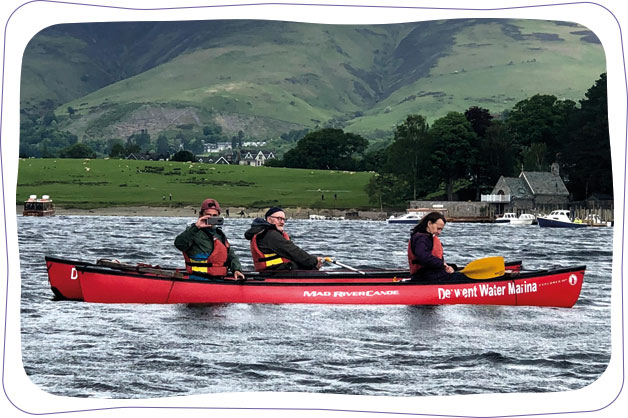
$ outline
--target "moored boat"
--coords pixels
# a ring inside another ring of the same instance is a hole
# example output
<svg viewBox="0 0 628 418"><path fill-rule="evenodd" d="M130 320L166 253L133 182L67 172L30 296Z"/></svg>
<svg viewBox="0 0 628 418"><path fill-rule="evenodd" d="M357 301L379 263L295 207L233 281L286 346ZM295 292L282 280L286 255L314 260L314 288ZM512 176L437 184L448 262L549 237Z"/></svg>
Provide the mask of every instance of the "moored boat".
<svg viewBox="0 0 628 418"><path fill-rule="evenodd" d="M226 277L207 277L191 276L177 269L155 267L142 264L134 265L108 262L90 263L46 257L50 285L56 298L101 303L210 304L233 303L257 303L354 304L401 304L414 305L469 304L512 305L572 307L579 297L585 271L585 266L525 272L520 270L521 262L506 263L506 273L498 278L483 280L469 279L457 282L429 283L412 281L408 271L388 269L357 271L338 270L320 271L291 271L268 273L247 272L245 281L235 281Z"/></svg>
<svg viewBox="0 0 628 418"><path fill-rule="evenodd" d="M30 195L28 199L24 203L23 212L23 216L51 216L55 214L55 209L54 205L52 201L48 195L44 195L39 200L36 195Z"/></svg>
<svg viewBox="0 0 628 418"><path fill-rule="evenodd" d="M570 214L569 210L556 210L551 212L548 216L538 216L537 219L538 225L541 227L571 228L578 228L590 226L587 224L582 222L574 221L570 218Z"/></svg>
<svg viewBox="0 0 628 418"><path fill-rule="evenodd" d="M537 223L536 218L534 215L526 213L522 213L517 219L511 220L511 224L518 225L531 225Z"/></svg>
<svg viewBox="0 0 628 418"><path fill-rule="evenodd" d="M583 223L585 223L591 226L600 227L608 227L612 226L612 222L604 221L601 218L598 214L588 214L583 221Z"/></svg>
<svg viewBox="0 0 628 418"><path fill-rule="evenodd" d="M504 224L510 224L512 220L516 220L517 218L516 214L514 213L506 212L508 213L504 213L502 216L495 218L495 223Z"/></svg>
<svg viewBox="0 0 628 418"><path fill-rule="evenodd" d="M495 219L495 223L501 224L520 225L530 225L536 222L536 218L533 215L525 213L521 214L518 218L515 213L505 213L502 216Z"/></svg>
<svg viewBox="0 0 628 418"><path fill-rule="evenodd" d="M427 214L435 211L447 216L447 209L442 208L442 205L436 205L439 207L427 208L413 208L407 209L405 214L397 216L391 215L386 222L395 224L399 223L404 224L416 224Z"/></svg>

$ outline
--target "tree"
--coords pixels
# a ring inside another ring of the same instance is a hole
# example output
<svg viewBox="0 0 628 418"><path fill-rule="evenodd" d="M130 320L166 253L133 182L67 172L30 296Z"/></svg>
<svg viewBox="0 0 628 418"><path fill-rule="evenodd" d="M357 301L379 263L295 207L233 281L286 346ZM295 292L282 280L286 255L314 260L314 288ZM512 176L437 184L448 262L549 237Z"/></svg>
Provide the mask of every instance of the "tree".
<svg viewBox="0 0 628 418"><path fill-rule="evenodd" d="M561 153L561 164L569 179L567 185L575 199L585 199L593 193L613 194L612 171L608 117L607 86L606 73L604 73L587 92L584 99L580 101L580 108L572 114L568 130L571 141L565 143Z"/></svg>
<svg viewBox="0 0 628 418"><path fill-rule="evenodd" d="M447 196L448 200L453 200L453 190L455 181L464 178L469 179L471 168L476 157L474 144L477 142L477 136L473 130L470 123L461 112L449 112L447 115L435 121L430 131L432 138L433 144L431 156L434 167L439 173L446 184Z"/></svg>
<svg viewBox="0 0 628 418"><path fill-rule="evenodd" d="M170 150L170 145L168 139L165 135L161 134L157 139L156 144L156 150L158 154L166 155L169 154Z"/></svg>
<svg viewBox="0 0 628 418"><path fill-rule="evenodd" d="M552 95L543 95L537 94L516 104L510 113L506 121L507 127L513 138L513 142L518 149L518 154L534 143L546 143L548 154L545 159L552 163L556 158L556 154L561 150L566 139L569 118L574 111L576 104L570 100L561 101Z"/></svg>
<svg viewBox="0 0 628 418"><path fill-rule="evenodd" d="M407 183L411 187L413 199L416 200L420 182L421 172L425 165L427 155L426 150L430 136L428 131L429 127L424 117L417 114L408 115L405 121L397 126L394 135L394 141L387 149L388 157L385 170L393 174Z"/></svg>
<svg viewBox="0 0 628 418"><path fill-rule="evenodd" d="M466 110L464 115L466 119L470 122L473 130L479 138L484 138L486 134L486 130L492 125L492 121L493 117L490 113L488 109L481 108L476 106L473 106Z"/></svg>
<svg viewBox="0 0 628 418"><path fill-rule="evenodd" d="M543 143L533 143L528 147L524 147L521 155L523 160L523 167L528 171L548 171L550 164L546 160L547 150L547 146Z"/></svg>
<svg viewBox="0 0 628 418"><path fill-rule="evenodd" d="M109 156L112 158L124 158L125 156L125 149L124 145L120 142L115 142L111 147L111 151L110 149Z"/></svg>
<svg viewBox="0 0 628 418"><path fill-rule="evenodd" d="M188 146L190 151L195 154L200 154L204 152L204 144L202 140L196 138L189 142Z"/></svg>
<svg viewBox="0 0 628 418"><path fill-rule="evenodd" d="M139 145L135 144L127 144L125 147L124 152L124 156L128 156L130 154L139 154L141 151L141 149Z"/></svg>
<svg viewBox="0 0 628 418"><path fill-rule="evenodd" d="M65 148L61 151L60 156L62 158L95 158L96 154L90 147L83 143L79 143Z"/></svg>
<svg viewBox="0 0 628 418"><path fill-rule="evenodd" d="M285 153L283 160L286 167L297 168L324 169L349 170L354 170L357 165L356 156L363 153L368 144L367 140L358 135L350 133L345 133L340 129L326 128L321 130L309 133L299 140L296 146Z"/></svg>
<svg viewBox="0 0 628 418"><path fill-rule="evenodd" d="M185 150L181 150L176 153L172 156L171 161L186 162L195 162L197 161L195 155L189 151Z"/></svg>
<svg viewBox="0 0 628 418"><path fill-rule="evenodd" d="M469 121L473 130L476 134L478 138L476 146L479 152L479 155L483 155L484 151L491 151L489 150L485 150L486 136L487 131L492 125L492 121L493 117L487 109L474 106L466 110L464 114L466 119ZM486 173L488 170L486 158L475 158L471 168L472 175L474 179L475 189L475 199L480 200Z"/></svg>
<svg viewBox="0 0 628 418"><path fill-rule="evenodd" d="M512 142L510 134L508 133L504 124L500 121L494 121L486 131L485 137L480 139L480 146L478 152L479 157L478 160L482 161L481 168L478 174L480 177L480 187L488 189L492 189L501 176L511 177L518 173L516 163L516 152Z"/></svg>
<svg viewBox="0 0 628 418"><path fill-rule="evenodd" d="M138 146L141 151L146 151L150 145L151 140L150 135L145 129L141 129L140 133L136 133L130 136L127 140L127 144L134 144Z"/></svg>
<svg viewBox="0 0 628 418"><path fill-rule="evenodd" d="M358 171L369 171L382 172L386 165L388 157L387 148L381 148L383 149L373 150L366 152L364 156L358 165Z"/></svg>
<svg viewBox="0 0 628 418"><path fill-rule="evenodd" d="M381 174L376 174L370 178L368 183L365 189L369 197L369 202L378 204L380 206L380 210L383 211L384 205L396 205L406 201L412 197L407 193L410 189L405 181L401 180L395 176L389 173L383 173Z"/></svg>

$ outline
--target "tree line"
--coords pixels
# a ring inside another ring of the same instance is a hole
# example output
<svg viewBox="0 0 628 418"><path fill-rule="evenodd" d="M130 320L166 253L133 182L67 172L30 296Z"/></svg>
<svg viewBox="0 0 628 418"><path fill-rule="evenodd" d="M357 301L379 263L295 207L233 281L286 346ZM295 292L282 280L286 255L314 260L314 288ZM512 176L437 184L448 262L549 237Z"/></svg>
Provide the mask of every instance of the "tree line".
<svg viewBox="0 0 628 418"><path fill-rule="evenodd" d="M382 205L401 205L410 200L440 196L447 199L480 200L480 195L490 193L500 176L516 177L522 169L528 171L548 171L553 162L560 164L561 174L574 200L582 200L594 193L613 195L608 119L606 74L602 74L579 103L549 95L538 94L515 104L513 108L495 116L486 108L474 106L463 112L450 112L429 125L425 117L419 114L411 114L394 129L392 136L377 149L369 149L369 141L359 135L330 127L311 132L304 130L281 135L283 141L296 141L296 146L284 153L283 158L268 161L266 165L301 168L376 172L366 188L372 202ZM192 127L181 126L174 139L161 134L155 141L143 130L124 139L79 142L75 135L59 129L57 118L51 111L43 114L23 115L20 129L20 157L93 158L100 156L125 157L132 153L154 152L184 158L203 152L203 143L231 141L233 146L241 144L244 137L242 132L230 138L224 135L220 126L205 125L200 132L193 132ZM175 155L183 147L185 155Z"/></svg>
<svg viewBox="0 0 628 418"><path fill-rule="evenodd" d="M436 194L447 199L480 200L480 195L490 193L500 176L515 177L522 171L548 171L554 162L559 164L562 176L574 200L582 200L594 193L613 195L606 90L606 74L602 74L578 104L571 100L561 100L552 95L538 94L515 104L513 108L496 116L487 109L474 106L462 112L450 112L429 125L425 117L419 114L412 114L396 127L388 145L379 149L367 151L368 141L358 135L331 128L308 133L280 160L271 161L269 165L298 168L372 171L376 173L366 188L372 203L383 205L399 205L410 200L432 197Z"/></svg>
<svg viewBox="0 0 628 418"><path fill-rule="evenodd" d="M100 158L105 157L124 158L131 154L157 154L167 157L171 157L181 150L185 150L193 154L202 154L206 143L215 144L221 142L228 142L234 147L241 146L244 140L244 133L240 130L236 135L230 136L224 133L221 126L214 124L208 124L199 129L192 125L178 125L176 132L169 137L162 133L153 139L149 132L144 129L130 135L126 139L112 138L107 140L97 139L91 139L80 142L77 136L60 128L61 123L64 116L58 116L49 108L43 113L23 111L20 126L20 143L19 154L21 158ZM68 114L70 118L76 112L68 106Z"/></svg>

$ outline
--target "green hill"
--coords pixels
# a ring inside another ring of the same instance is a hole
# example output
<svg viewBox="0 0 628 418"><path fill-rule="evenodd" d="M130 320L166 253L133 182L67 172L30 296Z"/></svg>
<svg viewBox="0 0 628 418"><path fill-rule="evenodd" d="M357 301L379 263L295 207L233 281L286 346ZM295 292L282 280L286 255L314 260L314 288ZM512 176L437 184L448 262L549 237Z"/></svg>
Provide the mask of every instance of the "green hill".
<svg viewBox="0 0 628 418"><path fill-rule="evenodd" d="M593 33L576 24L533 20L462 19L389 25L329 25L265 21L226 21L115 23L58 25L42 31L31 40L24 54L22 82L22 109L34 108L47 100L56 105L57 115L66 115L69 106L77 113L60 121L61 126L84 139L124 138L145 128L152 136L185 125L219 124L227 135L243 131L246 137L267 139L295 129L335 126L373 138L390 131L410 113L421 113L431 121L453 110L462 111L473 105L498 113L511 108L516 102L539 92L578 101L606 68L603 48Z"/></svg>

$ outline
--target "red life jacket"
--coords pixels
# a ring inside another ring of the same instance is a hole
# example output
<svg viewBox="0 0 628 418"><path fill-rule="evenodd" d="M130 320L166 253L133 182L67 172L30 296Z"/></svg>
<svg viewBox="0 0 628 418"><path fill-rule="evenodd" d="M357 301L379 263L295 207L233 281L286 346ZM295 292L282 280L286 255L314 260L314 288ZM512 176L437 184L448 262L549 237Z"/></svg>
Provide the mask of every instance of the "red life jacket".
<svg viewBox="0 0 628 418"><path fill-rule="evenodd" d="M186 265L186 271L191 274L198 272L214 276L227 276L227 264L228 252L230 244L226 239L224 245L221 240L214 236L213 245L213 250L209 256L205 259L191 259L187 253L183 252Z"/></svg>
<svg viewBox="0 0 628 418"><path fill-rule="evenodd" d="M255 271L263 271L273 266L278 265L284 263L288 263L292 261L283 257L282 257L275 253L263 253L259 248L257 243L257 239L259 235L267 231L263 231L259 233L254 235L250 242L250 249L254 263ZM282 232L283 236L286 240L290 240L289 236L286 232Z"/></svg>
<svg viewBox="0 0 628 418"><path fill-rule="evenodd" d="M408 255L408 259L410 271L411 274L416 274L422 267L417 261L412 249L411 244L411 239L408 243L408 249L407 251ZM443 249L442 244L437 236L433 234L433 248L431 254L438 258L443 259Z"/></svg>

